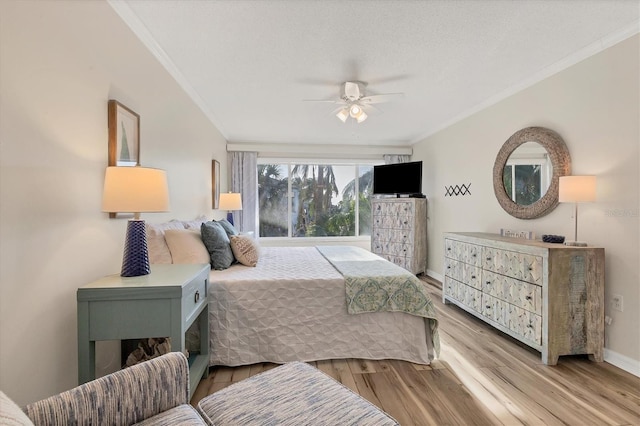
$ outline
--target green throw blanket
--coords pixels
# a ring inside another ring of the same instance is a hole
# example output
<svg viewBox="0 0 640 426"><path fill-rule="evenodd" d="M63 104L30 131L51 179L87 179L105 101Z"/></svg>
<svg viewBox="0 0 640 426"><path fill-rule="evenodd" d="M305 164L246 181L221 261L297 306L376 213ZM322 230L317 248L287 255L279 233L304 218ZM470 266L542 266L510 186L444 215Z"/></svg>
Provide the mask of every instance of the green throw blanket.
<svg viewBox="0 0 640 426"><path fill-rule="evenodd" d="M353 314L384 311L403 312L413 315L424 317L428 322L431 333L434 352L439 356L440 348L436 312L431 299L425 288L425 284L414 275L406 270L383 259L376 255L361 248L348 246L316 246L320 253L345 277L346 296L348 313Z"/></svg>

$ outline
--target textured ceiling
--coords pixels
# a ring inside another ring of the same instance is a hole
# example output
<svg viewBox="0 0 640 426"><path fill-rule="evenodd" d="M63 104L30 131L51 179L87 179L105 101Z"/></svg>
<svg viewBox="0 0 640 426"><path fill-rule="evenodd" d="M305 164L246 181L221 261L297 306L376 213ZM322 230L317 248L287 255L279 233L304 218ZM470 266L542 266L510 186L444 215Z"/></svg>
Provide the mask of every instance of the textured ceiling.
<svg viewBox="0 0 640 426"><path fill-rule="evenodd" d="M511 1L506 0L454 1L286 1L187 1L111 0L111 5L194 99L229 142L401 145L411 144L490 104L638 32L640 8L638 1L611 0ZM339 97L340 83L352 80L368 82L367 94L403 92L405 96L380 105L363 124L340 122L332 113L336 106L328 103L307 103L302 99L327 99Z"/></svg>

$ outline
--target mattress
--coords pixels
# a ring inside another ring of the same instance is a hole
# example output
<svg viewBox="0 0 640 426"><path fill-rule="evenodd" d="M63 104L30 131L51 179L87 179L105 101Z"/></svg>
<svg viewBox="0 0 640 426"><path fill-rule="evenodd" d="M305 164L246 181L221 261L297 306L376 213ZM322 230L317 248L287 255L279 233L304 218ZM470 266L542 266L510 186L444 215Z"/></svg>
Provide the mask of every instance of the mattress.
<svg viewBox="0 0 640 426"><path fill-rule="evenodd" d="M222 271L211 271L209 289L210 349L210 365L238 366L263 362L283 363L293 361L313 361L325 359L359 358L366 359L395 359L424 364L428 364L433 357L430 333L425 318L400 312L383 312L347 314L344 277L313 247L262 247L257 267L237 265Z"/></svg>

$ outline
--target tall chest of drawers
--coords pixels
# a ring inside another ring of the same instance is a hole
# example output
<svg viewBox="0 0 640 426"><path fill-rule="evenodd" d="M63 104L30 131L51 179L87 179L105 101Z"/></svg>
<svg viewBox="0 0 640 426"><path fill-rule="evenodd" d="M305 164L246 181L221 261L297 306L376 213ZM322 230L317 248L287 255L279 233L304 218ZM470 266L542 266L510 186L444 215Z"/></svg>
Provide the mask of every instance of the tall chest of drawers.
<svg viewBox="0 0 640 426"><path fill-rule="evenodd" d="M443 302L454 304L531 347L541 352L543 364L556 365L559 355L588 354L593 361L603 361L604 333L604 249L593 247L575 247L504 237L495 234L479 233L446 233L444 237L445 250L443 294Z"/></svg>
<svg viewBox="0 0 640 426"><path fill-rule="evenodd" d="M427 250L426 231L426 198L383 198L372 200L372 224L371 251L395 264L404 268L414 274L424 273L426 269Z"/></svg>

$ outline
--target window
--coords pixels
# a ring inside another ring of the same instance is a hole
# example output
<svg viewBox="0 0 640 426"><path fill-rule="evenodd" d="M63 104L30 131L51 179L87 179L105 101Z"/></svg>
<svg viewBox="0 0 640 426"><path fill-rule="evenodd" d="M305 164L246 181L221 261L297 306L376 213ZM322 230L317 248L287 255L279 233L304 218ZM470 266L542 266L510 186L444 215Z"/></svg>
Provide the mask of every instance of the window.
<svg viewBox="0 0 640 426"><path fill-rule="evenodd" d="M259 163L258 168L259 206L259 236L264 237L325 237L370 235L371 222L370 199L372 191L373 164L316 164L294 163Z"/></svg>
<svg viewBox="0 0 640 426"><path fill-rule="evenodd" d="M552 176L552 167L546 151L541 145L535 142L526 142L518 147L510 156L505 165L503 172L503 180L505 191L516 204L525 206L533 204L545 195L548 189Z"/></svg>
<svg viewBox="0 0 640 426"><path fill-rule="evenodd" d="M503 178L505 186L505 190L516 204L523 205L529 205L541 198L540 165L522 164L524 165L511 164L507 164L504 169L504 174Z"/></svg>

